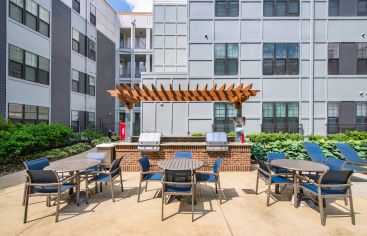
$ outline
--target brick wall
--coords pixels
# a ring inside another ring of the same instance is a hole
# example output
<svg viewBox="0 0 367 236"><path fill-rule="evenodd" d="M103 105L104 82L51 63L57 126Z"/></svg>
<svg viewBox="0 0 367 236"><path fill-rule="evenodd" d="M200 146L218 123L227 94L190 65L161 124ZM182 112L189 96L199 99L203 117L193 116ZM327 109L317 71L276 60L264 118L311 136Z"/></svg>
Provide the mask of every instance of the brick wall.
<svg viewBox="0 0 367 236"><path fill-rule="evenodd" d="M145 153L147 152L142 153L137 150L137 143L122 143L116 145L116 158L125 157L121 164L124 171L140 171L140 167L138 161L141 156L147 156L150 160L151 164L156 164L160 161L166 159L172 159L176 151L191 151L193 154L193 159L197 159L203 161L203 163L212 165L216 157L219 155L222 159L221 171L250 171L251 151L251 146L247 144L229 144L229 151L225 153L207 153L205 143L193 144L162 144L159 152ZM204 168L200 170L210 170Z"/></svg>

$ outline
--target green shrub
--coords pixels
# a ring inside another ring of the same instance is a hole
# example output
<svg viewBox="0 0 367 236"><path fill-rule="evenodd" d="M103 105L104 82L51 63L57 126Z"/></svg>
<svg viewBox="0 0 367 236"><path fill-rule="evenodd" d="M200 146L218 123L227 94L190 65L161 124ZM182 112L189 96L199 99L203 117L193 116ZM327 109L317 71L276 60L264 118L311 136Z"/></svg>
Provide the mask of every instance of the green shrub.
<svg viewBox="0 0 367 236"><path fill-rule="evenodd" d="M237 134L233 131L227 133L227 137L235 137L236 135Z"/></svg>
<svg viewBox="0 0 367 236"><path fill-rule="evenodd" d="M100 137L102 138L95 139L91 141L91 145L94 146L98 145L98 144L111 142L111 139L108 137Z"/></svg>
<svg viewBox="0 0 367 236"><path fill-rule="evenodd" d="M197 137L201 137L205 136L205 133L203 132L195 132L191 133L191 136Z"/></svg>
<svg viewBox="0 0 367 236"><path fill-rule="evenodd" d="M86 129L85 131L81 132L81 138L84 139L90 140L102 138L103 136L103 134L93 129Z"/></svg>
<svg viewBox="0 0 367 236"><path fill-rule="evenodd" d="M348 132L332 135L328 136L328 139L338 141L348 141L352 140L359 141L367 141L367 132L349 131Z"/></svg>
<svg viewBox="0 0 367 236"><path fill-rule="evenodd" d="M280 141L286 141L288 140L299 141L303 140L303 136L301 134L297 134L279 133L258 133L254 134L248 134L247 137L252 143L266 143Z"/></svg>

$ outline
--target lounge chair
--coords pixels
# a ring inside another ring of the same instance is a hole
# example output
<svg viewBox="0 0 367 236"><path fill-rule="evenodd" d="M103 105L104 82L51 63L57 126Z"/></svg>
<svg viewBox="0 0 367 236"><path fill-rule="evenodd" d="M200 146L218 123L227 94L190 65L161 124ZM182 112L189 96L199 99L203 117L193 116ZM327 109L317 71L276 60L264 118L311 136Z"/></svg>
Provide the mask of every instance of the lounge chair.
<svg viewBox="0 0 367 236"><path fill-rule="evenodd" d="M213 167L213 172L197 172L196 175L196 179L197 183L214 183L215 185L215 191L218 195L219 194L220 203L222 203L222 198L220 192L223 196L223 194L221 190L220 180L219 173L219 169L222 162L222 159L218 157L215 161ZM218 193L218 189L219 187L219 191Z"/></svg>
<svg viewBox="0 0 367 236"><path fill-rule="evenodd" d="M257 171L256 190L256 196L258 193L258 183L259 179L261 179L268 185L266 206L269 206L269 203L271 191L271 185L275 184L278 185L292 185L293 181L290 180L283 175L285 174L273 174L269 165L269 164L256 158L259 164L258 173Z"/></svg>
<svg viewBox="0 0 367 236"><path fill-rule="evenodd" d="M75 185L69 182L75 178L75 176L71 176L66 178L61 181L57 173L51 170L26 170L27 175L29 180L26 184L25 206L24 217L24 223L28 222L27 221L27 217L28 209L29 197L34 197L45 196L50 200L52 196L56 196L56 205L57 203L56 211L56 215L55 222L58 222L59 214L60 203L61 193L62 193L73 188Z"/></svg>
<svg viewBox="0 0 367 236"><path fill-rule="evenodd" d="M329 168L329 170L336 171L344 170L348 170L363 173L367 173L367 168L362 168L364 167L352 165L347 163L347 161L334 158L327 158L327 160L325 163Z"/></svg>
<svg viewBox="0 0 367 236"><path fill-rule="evenodd" d="M335 143L335 145L339 150L347 161L348 162L354 165L363 165L367 166L367 161L363 160L358 154L349 144L345 143Z"/></svg>
<svg viewBox="0 0 367 236"><path fill-rule="evenodd" d="M101 172L89 180L88 183L96 183L101 182L110 183L111 193L112 197L112 201L115 202L115 197L113 187L113 180L119 176L120 176L120 180L121 190L123 193L123 185L121 169L120 164L122 159L123 159L121 156L121 158L114 160L109 168L109 170L105 172ZM88 194L88 184L86 185L87 187L86 191Z"/></svg>
<svg viewBox="0 0 367 236"><path fill-rule="evenodd" d="M312 161L321 163L325 163L327 159L327 158L320 147L319 144L315 143L305 143L303 144L308 154Z"/></svg>
<svg viewBox="0 0 367 236"><path fill-rule="evenodd" d="M352 195L351 188L352 184L349 182L354 171L342 171L328 171L322 174L317 182L304 177L300 175L298 177L300 182L302 181L306 181L306 183L303 183L297 186L297 194L301 188L304 194L310 193L314 198L311 198L316 202L318 202L321 220L321 223L324 227L326 220L324 209L326 206L324 199L343 199L346 201L349 197L351 216L352 220L352 224L355 224L355 217L354 213Z"/></svg>
<svg viewBox="0 0 367 236"><path fill-rule="evenodd" d="M138 203L140 200L141 190L141 186L142 182L146 182L145 191L147 191L148 182L155 182L159 181L159 182L163 180L163 172L161 171L152 171L151 168L154 165L151 165L148 158L146 157L141 157L138 161L140 165L141 169L140 176L139 188L138 195Z"/></svg>

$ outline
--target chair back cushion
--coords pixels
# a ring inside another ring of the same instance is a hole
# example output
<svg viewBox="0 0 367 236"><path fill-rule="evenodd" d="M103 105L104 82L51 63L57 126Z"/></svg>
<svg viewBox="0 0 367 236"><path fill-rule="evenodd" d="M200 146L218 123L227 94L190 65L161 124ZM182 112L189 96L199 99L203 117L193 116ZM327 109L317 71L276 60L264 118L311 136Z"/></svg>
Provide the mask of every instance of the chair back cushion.
<svg viewBox="0 0 367 236"><path fill-rule="evenodd" d="M192 159L192 152L175 152L174 158L179 158L188 159Z"/></svg>
<svg viewBox="0 0 367 236"><path fill-rule="evenodd" d="M45 157L44 157L37 159L33 160L25 161L23 163L26 169L29 170L42 170L47 166L49 166L49 162L47 158Z"/></svg>
<svg viewBox="0 0 367 236"><path fill-rule="evenodd" d="M119 171L116 171L120 168L120 164L123 158L118 158L120 159L115 159L112 163L110 167L110 172L112 173L113 171L113 177L119 173Z"/></svg>
<svg viewBox="0 0 367 236"><path fill-rule="evenodd" d="M268 162L270 162L274 160L281 159L286 159L286 157L285 153L281 152L271 152L267 154Z"/></svg>
<svg viewBox="0 0 367 236"><path fill-rule="evenodd" d="M219 169L222 162L222 159L219 157L217 157L214 163L213 168L213 172L215 173L219 173Z"/></svg>
<svg viewBox="0 0 367 236"><path fill-rule="evenodd" d="M86 158L89 159L97 160L101 161L102 164L105 160L106 154L105 152L90 152L89 154L88 152Z"/></svg>
<svg viewBox="0 0 367 236"><path fill-rule="evenodd" d="M326 162L325 163L329 168L330 171L338 171L342 170L344 165L345 165L346 161L341 160L334 158L327 158Z"/></svg>
<svg viewBox="0 0 367 236"><path fill-rule="evenodd" d="M176 182L180 183L187 182L191 182L192 178L192 171L190 170L165 170L165 180L171 182Z"/></svg>
<svg viewBox="0 0 367 236"><path fill-rule="evenodd" d="M257 158L254 158L258 161L259 167L259 168L267 173L271 173L271 171L268 165L263 161ZM265 177L269 177L268 175L262 172L259 172Z"/></svg>
<svg viewBox="0 0 367 236"><path fill-rule="evenodd" d="M27 173L29 177L30 182L33 183L58 183L59 181L57 174L52 170L26 170Z"/></svg>
<svg viewBox="0 0 367 236"><path fill-rule="evenodd" d="M314 143L304 143L304 146L308 154L312 161L319 162L323 163L324 162L326 161L326 157L319 145L320 144Z"/></svg>
<svg viewBox="0 0 367 236"><path fill-rule="evenodd" d="M335 145L340 151L346 159L351 160L349 161L357 163L362 161L362 160L355 150L348 144L346 143L336 143Z"/></svg>
<svg viewBox="0 0 367 236"><path fill-rule="evenodd" d="M141 167L143 173L144 172L150 171L150 162L148 157L141 157L138 161Z"/></svg>
<svg viewBox="0 0 367 236"><path fill-rule="evenodd" d="M346 170L343 170L339 171L329 171L324 174L320 180L321 184L348 184L351 176L353 173L353 171Z"/></svg>

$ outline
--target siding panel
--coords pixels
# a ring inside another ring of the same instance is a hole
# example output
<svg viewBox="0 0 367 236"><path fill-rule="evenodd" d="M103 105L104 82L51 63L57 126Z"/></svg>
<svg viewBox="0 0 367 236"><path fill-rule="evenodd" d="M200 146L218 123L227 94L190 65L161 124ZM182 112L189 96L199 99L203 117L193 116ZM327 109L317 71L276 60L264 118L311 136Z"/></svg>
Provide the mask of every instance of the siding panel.
<svg viewBox="0 0 367 236"><path fill-rule="evenodd" d="M6 114L6 57L6 19L7 1L0 1L0 117L1 117L5 118Z"/></svg>

